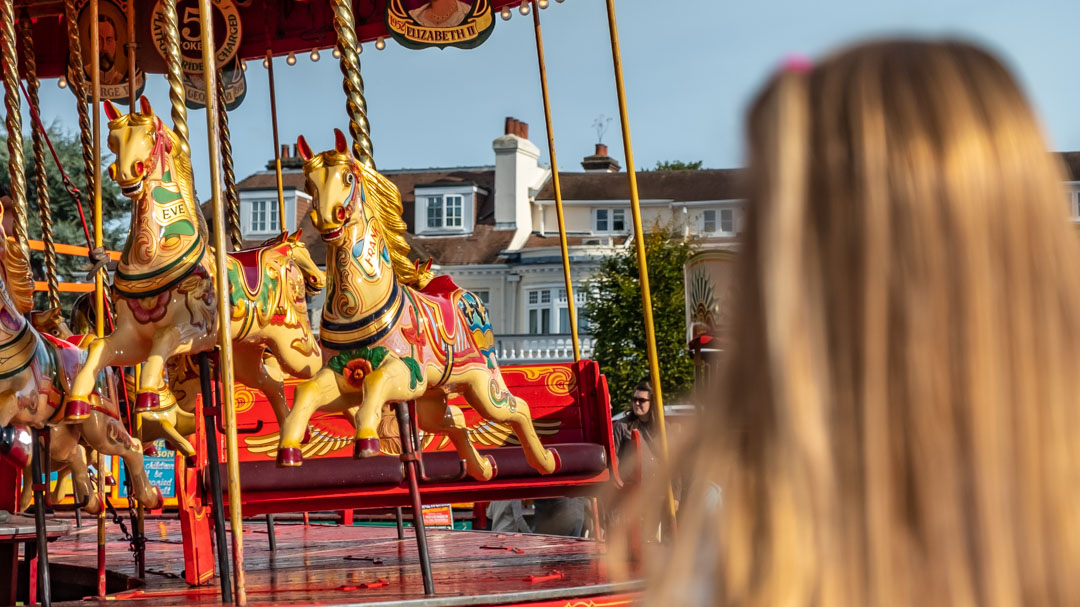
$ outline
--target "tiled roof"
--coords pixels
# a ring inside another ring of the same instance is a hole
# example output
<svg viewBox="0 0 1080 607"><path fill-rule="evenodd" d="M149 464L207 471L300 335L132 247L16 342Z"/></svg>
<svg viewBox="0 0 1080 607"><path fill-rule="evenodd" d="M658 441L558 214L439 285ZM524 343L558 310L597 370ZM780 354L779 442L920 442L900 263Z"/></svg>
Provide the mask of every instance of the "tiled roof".
<svg viewBox="0 0 1080 607"><path fill-rule="evenodd" d="M741 199L745 197L744 181L745 169L707 169L692 171L639 171L636 176L641 199L662 199L682 202ZM629 187L626 172L611 173L559 172L563 200L629 200ZM535 198L539 200L554 200L554 187L550 179Z"/></svg>

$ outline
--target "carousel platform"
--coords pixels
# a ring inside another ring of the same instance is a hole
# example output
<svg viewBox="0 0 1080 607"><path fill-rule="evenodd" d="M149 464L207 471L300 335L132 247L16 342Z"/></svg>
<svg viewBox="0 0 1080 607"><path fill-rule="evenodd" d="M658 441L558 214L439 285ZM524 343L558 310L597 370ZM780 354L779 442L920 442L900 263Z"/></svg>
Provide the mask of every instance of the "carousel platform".
<svg viewBox="0 0 1080 607"><path fill-rule="evenodd" d="M427 529L436 594L425 597L412 529L406 527L404 540L398 540L395 528L278 522L276 527L277 549L270 552L265 522L254 519L245 525L246 586L249 606L288 605L341 606L367 604L442 607L474 605L615 606L632 604L639 586L633 583L610 583L605 573L603 545L595 541L553 536ZM147 520L146 584L135 579L134 561L117 525L108 525L109 596L103 599L84 596L95 592L96 528L91 522L50 544L55 605L108 606L220 606L219 580L215 577L204 586L192 587L184 582L180 526L176 520Z"/></svg>

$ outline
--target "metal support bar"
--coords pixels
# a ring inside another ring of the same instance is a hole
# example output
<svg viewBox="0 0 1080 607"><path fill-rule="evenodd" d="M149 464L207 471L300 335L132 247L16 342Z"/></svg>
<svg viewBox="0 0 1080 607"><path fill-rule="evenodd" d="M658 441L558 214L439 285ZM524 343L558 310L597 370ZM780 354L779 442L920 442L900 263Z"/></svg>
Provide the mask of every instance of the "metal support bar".
<svg viewBox="0 0 1080 607"><path fill-rule="evenodd" d="M197 355L203 401L204 418L206 434L207 450L213 516L214 520L218 570L223 603L232 602L232 594L225 522L222 488L219 465L220 459L219 455L216 420L213 412L217 409L215 393L211 387L211 374L208 353L202 352Z"/></svg>
<svg viewBox="0 0 1080 607"><path fill-rule="evenodd" d="M395 518L397 534L397 539L400 540L404 539L403 517L402 508L397 506L395 509Z"/></svg>
<svg viewBox="0 0 1080 607"><path fill-rule="evenodd" d="M409 487L409 491L412 503L413 525L415 530L425 594L434 595L434 587L423 515L421 497L419 491L418 479L419 475L418 464L412 443L408 438L411 434L412 425L409 412L409 407L407 403L397 403L395 407L399 426L399 435L401 439L401 457Z"/></svg>
<svg viewBox="0 0 1080 607"><path fill-rule="evenodd" d="M275 522L273 514L267 514L266 517L267 530L268 536L269 548L271 552L276 552L276 541Z"/></svg>
<svg viewBox="0 0 1080 607"><path fill-rule="evenodd" d="M47 480L43 473L43 462L45 455L41 440L40 430L32 429L33 446L31 472L33 477L32 481L34 490L36 541L38 557L37 572L38 598L42 606L51 607L51 588L48 555L48 545L45 515L45 489Z"/></svg>
<svg viewBox="0 0 1080 607"><path fill-rule="evenodd" d="M620 126L623 140L629 188L641 293L643 302L643 318L645 327L647 351L651 382L653 390L653 407L655 411L659 430L661 463L665 466L669 460L669 453L661 385L661 378L654 329L653 314L639 198L633 154L615 13L614 0L606 0L614 72L620 117ZM671 484L668 483L666 496L668 513L674 531L676 523L675 502Z"/></svg>

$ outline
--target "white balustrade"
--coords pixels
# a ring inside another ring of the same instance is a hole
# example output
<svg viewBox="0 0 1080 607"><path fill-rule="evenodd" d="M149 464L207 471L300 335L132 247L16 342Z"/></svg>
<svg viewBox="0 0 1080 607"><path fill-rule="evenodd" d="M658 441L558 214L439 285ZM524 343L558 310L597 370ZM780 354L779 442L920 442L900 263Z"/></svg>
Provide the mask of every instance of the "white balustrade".
<svg viewBox="0 0 1080 607"><path fill-rule="evenodd" d="M506 334L496 336L495 341L496 356L501 364L525 364L535 362L567 362L573 360L573 347L570 335L560 335ZM591 356L593 348L593 337L588 335L579 335L582 358L587 358Z"/></svg>

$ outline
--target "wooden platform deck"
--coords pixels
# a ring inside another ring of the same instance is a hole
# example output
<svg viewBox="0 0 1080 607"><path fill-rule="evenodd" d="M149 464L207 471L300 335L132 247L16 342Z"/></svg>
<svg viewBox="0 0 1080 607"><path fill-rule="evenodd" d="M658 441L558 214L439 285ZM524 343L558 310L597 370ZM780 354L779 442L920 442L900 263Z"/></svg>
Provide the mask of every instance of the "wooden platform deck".
<svg viewBox="0 0 1080 607"><path fill-rule="evenodd" d="M330 606L374 603L434 606L518 604L564 606L581 605L614 606L632 603L635 584L611 584L606 576L602 544L588 540L550 536L428 529L436 596L425 598L412 529L406 528L405 540L398 540L395 528L278 522L276 529L277 551L270 552L265 522L253 519L244 526L248 605ZM96 552L96 529L92 523L49 545L57 594L53 605L166 607L176 605L201 606L220 605L219 583L216 577L205 586L191 587L183 581L179 523L174 520L147 520L147 573L145 587L114 593L105 600L63 596L63 579L92 576ZM108 525L108 570L128 576L135 576L133 559L117 526ZM87 587L71 584L69 591Z"/></svg>

